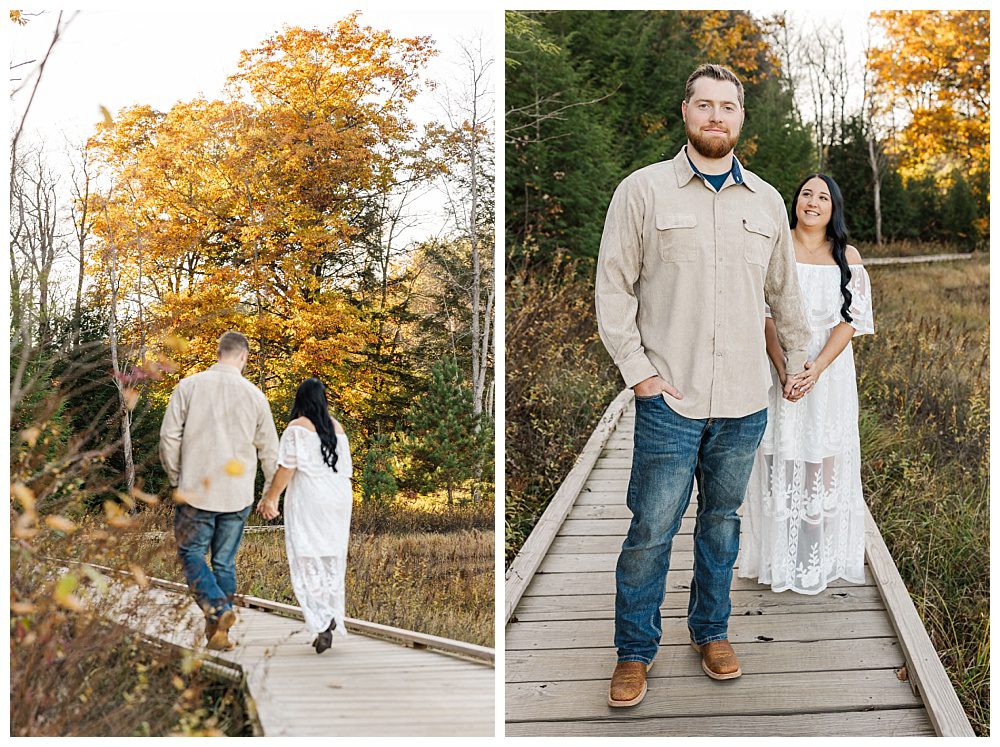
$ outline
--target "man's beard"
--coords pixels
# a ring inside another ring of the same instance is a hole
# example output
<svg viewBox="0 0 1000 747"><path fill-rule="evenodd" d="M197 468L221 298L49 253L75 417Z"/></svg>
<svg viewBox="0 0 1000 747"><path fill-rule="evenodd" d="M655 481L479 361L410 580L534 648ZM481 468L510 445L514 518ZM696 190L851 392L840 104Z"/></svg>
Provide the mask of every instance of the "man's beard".
<svg viewBox="0 0 1000 747"><path fill-rule="evenodd" d="M704 135L699 131L695 131L686 125L687 135L692 145L699 154L707 158L716 159L724 157L734 148L739 138L740 131L725 136L711 135Z"/></svg>

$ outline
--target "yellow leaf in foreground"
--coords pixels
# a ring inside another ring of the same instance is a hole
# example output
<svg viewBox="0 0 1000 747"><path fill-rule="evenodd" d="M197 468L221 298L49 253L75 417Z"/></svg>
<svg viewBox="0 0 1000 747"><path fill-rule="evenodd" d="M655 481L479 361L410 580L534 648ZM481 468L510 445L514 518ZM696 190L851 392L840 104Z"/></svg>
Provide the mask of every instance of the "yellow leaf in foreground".
<svg viewBox="0 0 1000 747"><path fill-rule="evenodd" d="M36 528L37 514L33 511L29 511L19 516L15 523L13 534L16 538L25 540L30 539L37 535L39 530Z"/></svg>
<svg viewBox="0 0 1000 747"><path fill-rule="evenodd" d="M37 426L31 426L21 431L19 435L22 440L27 443L29 447L34 447L42 431Z"/></svg>
<svg viewBox="0 0 1000 747"><path fill-rule="evenodd" d="M74 532L77 528L76 524L68 519L59 515L51 515L45 518L45 524L51 528L68 534Z"/></svg>
<svg viewBox="0 0 1000 747"><path fill-rule="evenodd" d="M126 516L116 516L108 519L108 524L117 529L127 529L132 528L135 524L134 520Z"/></svg>
<svg viewBox="0 0 1000 747"><path fill-rule="evenodd" d="M227 462L225 466L225 473L234 477L241 476L244 472L244 466L242 462L233 458Z"/></svg>
<svg viewBox="0 0 1000 747"><path fill-rule="evenodd" d="M136 487L134 487L130 492L131 497L135 499L151 505L159 504L159 497L155 495L147 493Z"/></svg>
<svg viewBox="0 0 1000 747"><path fill-rule="evenodd" d="M59 606L71 611L80 611L85 608L81 600L73 594L79 583L78 579L72 574L68 573L60 578L56 585L53 595L54 599Z"/></svg>
<svg viewBox="0 0 1000 747"><path fill-rule="evenodd" d="M143 569L138 564L130 564L129 568L132 573L133 577L140 588L145 589L149 587L149 581L147 576Z"/></svg>
<svg viewBox="0 0 1000 747"><path fill-rule="evenodd" d="M134 388L128 388L123 391L122 395L125 406L129 411L134 410L139 398L139 392Z"/></svg>
<svg viewBox="0 0 1000 747"><path fill-rule="evenodd" d="M10 609L12 613L25 615L34 613L37 609L36 605L30 602L20 601L15 602L11 602Z"/></svg>
<svg viewBox="0 0 1000 747"><path fill-rule="evenodd" d="M108 109L104 106L100 104L99 108L103 118L105 124L109 125L113 125L113 119Z"/></svg>
<svg viewBox="0 0 1000 747"><path fill-rule="evenodd" d="M35 493L21 482L16 482L11 485L11 494L18 499L24 509L29 511L34 509L35 501Z"/></svg>
<svg viewBox="0 0 1000 747"><path fill-rule="evenodd" d="M172 680L172 684L177 690L181 690L185 689L185 683L180 677L175 675Z"/></svg>

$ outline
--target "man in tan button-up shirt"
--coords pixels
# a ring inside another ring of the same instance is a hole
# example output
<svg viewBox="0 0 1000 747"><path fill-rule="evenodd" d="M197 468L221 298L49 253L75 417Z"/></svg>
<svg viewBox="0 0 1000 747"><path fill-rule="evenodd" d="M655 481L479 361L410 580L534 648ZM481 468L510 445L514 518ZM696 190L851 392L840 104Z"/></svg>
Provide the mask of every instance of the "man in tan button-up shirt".
<svg viewBox="0 0 1000 747"><path fill-rule="evenodd" d="M695 561L688 618L692 644L701 652L705 673L718 680L738 677L741 671L727 639L730 585L739 542L739 508L745 492L755 452L765 429L770 378L764 335L765 303L770 307L783 348L788 351L786 395L793 399L811 335L803 312L785 206L778 191L740 165L733 152L744 118L742 84L728 68L702 65L689 79L682 108L689 141L673 159L642 168L624 179L611 199L599 254L595 297L600 336L637 400L634 454L627 502L634 516L616 568L616 643L619 663L612 678L609 705L633 706L645 696L645 672L656 653L661 635L659 612L672 543L697 478L699 511L695 531Z"/></svg>
<svg viewBox="0 0 1000 747"><path fill-rule="evenodd" d="M241 333L230 331L220 338L217 364L182 380L171 395L160 431L160 457L177 500L174 522L178 550L188 584L205 613L209 649L231 648L227 632L236 618L231 603L236 590L235 556L253 500L258 457L265 477L265 493L275 473L279 441L265 394L241 375L249 354L248 340ZM211 569L204 558L211 550Z"/></svg>

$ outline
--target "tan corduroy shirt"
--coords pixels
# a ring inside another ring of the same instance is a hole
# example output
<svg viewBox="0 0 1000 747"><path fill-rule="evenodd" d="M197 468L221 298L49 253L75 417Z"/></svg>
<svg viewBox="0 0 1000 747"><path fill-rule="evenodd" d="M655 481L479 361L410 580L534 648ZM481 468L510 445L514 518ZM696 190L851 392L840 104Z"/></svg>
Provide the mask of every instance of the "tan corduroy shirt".
<svg viewBox="0 0 1000 747"><path fill-rule="evenodd" d="M766 408L771 380L764 336L765 301L769 305L788 360L786 370L791 374L803 371L810 331L802 307L790 232L783 201L775 189L734 160L734 168L718 193L694 172L683 147L676 157L635 171L622 181L610 202L600 249L596 279L596 309L600 336L629 387L658 374L682 393L683 400L663 394L673 411L687 418L742 417Z"/></svg>
<svg viewBox="0 0 1000 747"><path fill-rule="evenodd" d="M269 405L263 393L243 376L237 367L219 363L181 380L171 395L160 431L160 458L172 486L176 486L181 500L199 509L221 512L239 511L254 502L254 486L258 457L265 477L265 494L275 473L279 442Z"/></svg>

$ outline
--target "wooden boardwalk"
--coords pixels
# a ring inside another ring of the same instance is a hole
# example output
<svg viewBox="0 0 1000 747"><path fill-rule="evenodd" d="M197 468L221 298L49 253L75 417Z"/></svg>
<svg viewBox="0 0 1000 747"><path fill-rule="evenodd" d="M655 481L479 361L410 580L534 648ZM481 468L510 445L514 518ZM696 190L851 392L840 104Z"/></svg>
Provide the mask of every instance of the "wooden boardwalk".
<svg viewBox="0 0 1000 747"><path fill-rule="evenodd" d="M613 402L564 483L508 571L506 589L506 731L507 735L706 736L974 735L870 515L866 543L866 584L858 586L836 581L825 593L813 596L772 592L769 587L734 576L729 633L745 674L739 679L719 683L702 674L699 656L689 646L685 619L693 564L694 505L689 508L674 543L663 606L663 640L649 677L646 699L634 708L612 709L606 703L608 684L616 659L613 643L614 567L632 515L624 503L631 459L634 406L631 390L626 390Z"/></svg>
<svg viewBox="0 0 1000 747"><path fill-rule="evenodd" d="M180 585L163 582L144 591L115 582L108 615L150 637L179 647L198 651L206 660L244 677L252 712L256 712L257 729L265 736L493 736L495 728L495 674L492 649L349 619L347 638L335 637L333 648L318 656L310 645L313 638L302 621L259 609L238 607L238 620L230 636L240 644L230 653L204 650L204 620L198 607ZM243 596L239 602L292 613L299 608Z"/></svg>

